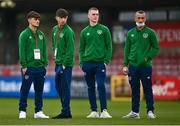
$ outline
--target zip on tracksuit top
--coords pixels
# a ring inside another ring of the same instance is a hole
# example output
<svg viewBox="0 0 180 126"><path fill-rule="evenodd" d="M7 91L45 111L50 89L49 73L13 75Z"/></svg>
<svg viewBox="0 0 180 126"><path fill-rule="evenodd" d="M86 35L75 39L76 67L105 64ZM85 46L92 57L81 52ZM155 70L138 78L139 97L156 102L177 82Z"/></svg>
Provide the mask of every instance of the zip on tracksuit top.
<svg viewBox="0 0 180 126"><path fill-rule="evenodd" d="M79 52L79 56L80 64L81 66L84 62L88 61L103 62L107 64L110 62L112 55L112 44L111 35L109 29L105 26L99 23L94 26L91 26L89 25L82 30L80 34L80 39Z"/></svg>
<svg viewBox="0 0 180 126"><path fill-rule="evenodd" d="M139 30L136 27L130 30L127 34L125 45L124 54L124 65L126 66L130 64L131 65L139 67L150 66L152 66L152 58L156 56L159 51L158 42L157 37L155 31L150 28L146 26L143 29Z"/></svg>
<svg viewBox="0 0 180 126"><path fill-rule="evenodd" d="M28 27L20 33L19 40L19 53L20 63L22 67L22 68L33 67L35 68L40 67L46 67L48 62L46 46L46 42L44 33L42 31L38 30L37 30L35 35L32 30ZM34 59L34 49L39 49L40 51L40 59Z"/></svg>
<svg viewBox="0 0 180 126"><path fill-rule="evenodd" d="M52 34L52 47L53 53L55 53L55 49L57 49L57 53L55 59L55 63L61 65L68 66L72 67L74 64L74 33L72 29L66 24L60 29L59 29L57 25L53 27Z"/></svg>

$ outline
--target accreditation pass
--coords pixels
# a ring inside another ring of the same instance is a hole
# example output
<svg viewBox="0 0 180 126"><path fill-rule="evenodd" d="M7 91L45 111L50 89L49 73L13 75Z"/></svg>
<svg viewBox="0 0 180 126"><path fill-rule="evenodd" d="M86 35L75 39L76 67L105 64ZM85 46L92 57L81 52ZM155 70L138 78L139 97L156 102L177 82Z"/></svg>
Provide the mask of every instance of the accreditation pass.
<svg viewBox="0 0 180 126"><path fill-rule="evenodd" d="M55 48L54 52L54 56L56 59L57 52L57 48Z"/></svg>
<svg viewBox="0 0 180 126"><path fill-rule="evenodd" d="M41 56L40 58L40 49L34 49L34 59L36 60L40 60Z"/></svg>

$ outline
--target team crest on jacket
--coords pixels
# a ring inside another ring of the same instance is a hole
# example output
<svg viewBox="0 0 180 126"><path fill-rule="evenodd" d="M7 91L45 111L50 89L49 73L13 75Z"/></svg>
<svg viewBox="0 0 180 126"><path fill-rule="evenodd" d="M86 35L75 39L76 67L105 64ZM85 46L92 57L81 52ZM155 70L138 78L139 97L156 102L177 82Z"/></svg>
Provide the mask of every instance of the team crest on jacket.
<svg viewBox="0 0 180 126"><path fill-rule="evenodd" d="M65 33L60 33L59 36L61 38L63 38L64 34Z"/></svg>
<svg viewBox="0 0 180 126"><path fill-rule="evenodd" d="M102 30L97 30L97 32L100 36L102 34Z"/></svg>
<svg viewBox="0 0 180 126"><path fill-rule="evenodd" d="M39 39L42 40L43 40L43 36L41 35L39 35Z"/></svg>
<svg viewBox="0 0 180 126"><path fill-rule="evenodd" d="M88 36L91 34L89 32L85 34Z"/></svg>
<svg viewBox="0 0 180 126"><path fill-rule="evenodd" d="M148 33L143 33L143 37L146 38L148 37Z"/></svg>
<svg viewBox="0 0 180 126"><path fill-rule="evenodd" d="M29 36L29 39L32 39L32 36Z"/></svg>
<svg viewBox="0 0 180 126"><path fill-rule="evenodd" d="M131 34L131 37L134 37L134 34Z"/></svg>

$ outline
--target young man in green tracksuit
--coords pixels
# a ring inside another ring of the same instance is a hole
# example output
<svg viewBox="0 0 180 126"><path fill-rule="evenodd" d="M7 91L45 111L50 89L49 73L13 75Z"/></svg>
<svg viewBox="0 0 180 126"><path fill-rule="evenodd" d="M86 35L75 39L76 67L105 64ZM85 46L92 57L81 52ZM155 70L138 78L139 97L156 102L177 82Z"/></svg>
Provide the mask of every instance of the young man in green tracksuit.
<svg viewBox="0 0 180 126"><path fill-rule="evenodd" d="M112 55L112 42L110 33L109 29L105 26L101 24L98 23L99 17L99 11L97 8L93 7L89 9L88 14L89 22L90 24L80 32L80 37L79 54L80 64L84 73L85 73L85 78L88 88L88 94L92 112L86 117L88 118L112 118L107 111L106 91L105 88L106 69L106 65L110 62ZM97 82L97 86L99 95L101 110L101 112L100 117L97 111L96 96L95 87L95 79Z"/></svg>
<svg viewBox="0 0 180 126"><path fill-rule="evenodd" d="M67 25L68 14L67 10L61 8L56 11L56 17L57 25L53 27L52 34L52 47L54 54L54 58L56 66L55 65L55 70L56 74L55 77L56 89L58 93L61 100L62 108L61 113L53 118L54 119L68 118L72 118L70 107L70 101L71 93L70 91L71 87L72 69L74 62L74 33L72 29Z"/></svg>
<svg viewBox="0 0 180 126"><path fill-rule="evenodd" d="M43 102L42 99L44 83L45 79L44 76L46 75L46 71L45 67L47 66L48 58L47 60L46 43L45 37L43 32L37 29L39 25L40 21L40 14L34 11L30 11L27 15L27 18L29 25L26 29L21 32L19 38L19 51L20 63L22 67L22 83L20 91L19 112L19 118L26 118L27 97L32 83L33 81L35 93L35 111L34 118L49 118L49 116L46 116L42 111Z"/></svg>
<svg viewBox="0 0 180 126"><path fill-rule="evenodd" d="M123 72L129 76L129 82L131 86L132 92L132 111L127 115L122 117L125 118L140 118L139 113L140 92L140 80L141 80L143 87L144 92L146 101L147 114L148 118L152 118L151 119L155 118L154 111L154 104L152 88L152 60L157 54L159 50L157 37L155 31L145 25L146 17L145 12L141 10L135 13L135 21L137 26L129 31L127 34L124 51L124 63Z"/></svg>

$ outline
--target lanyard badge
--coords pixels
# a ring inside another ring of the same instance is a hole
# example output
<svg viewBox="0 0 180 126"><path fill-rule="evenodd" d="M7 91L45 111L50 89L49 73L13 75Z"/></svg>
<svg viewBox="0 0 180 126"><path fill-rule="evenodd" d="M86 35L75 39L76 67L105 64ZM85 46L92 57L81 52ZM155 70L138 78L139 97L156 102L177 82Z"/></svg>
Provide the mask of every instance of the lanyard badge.
<svg viewBox="0 0 180 126"><path fill-rule="evenodd" d="M56 58L57 52L57 48L55 48L54 54L54 58Z"/></svg>
<svg viewBox="0 0 180 126"><path fill-rule="evenodd" d="M34 49L34 59L36 60L40 60L41 56L40 58L40 49Z"/></svg>
<svg viewBox="0 0 180 126"><path fill-rule="evenodd" d="M38 36L36 32L34 35L36 43L36 50L35 48L34 51L34 59L36 60L40 60L41 56L40 58L40 49L37 49L38 47Z"/></svg>
<svg viewBox="0 0 180 126"><path fill-rule="evenodd" d="M60 29L59 28L55 35L56 39L56 47L54 51L54 59L56 59L58 48L57 49L58 41L58 37L60 33Z"/></svg>

